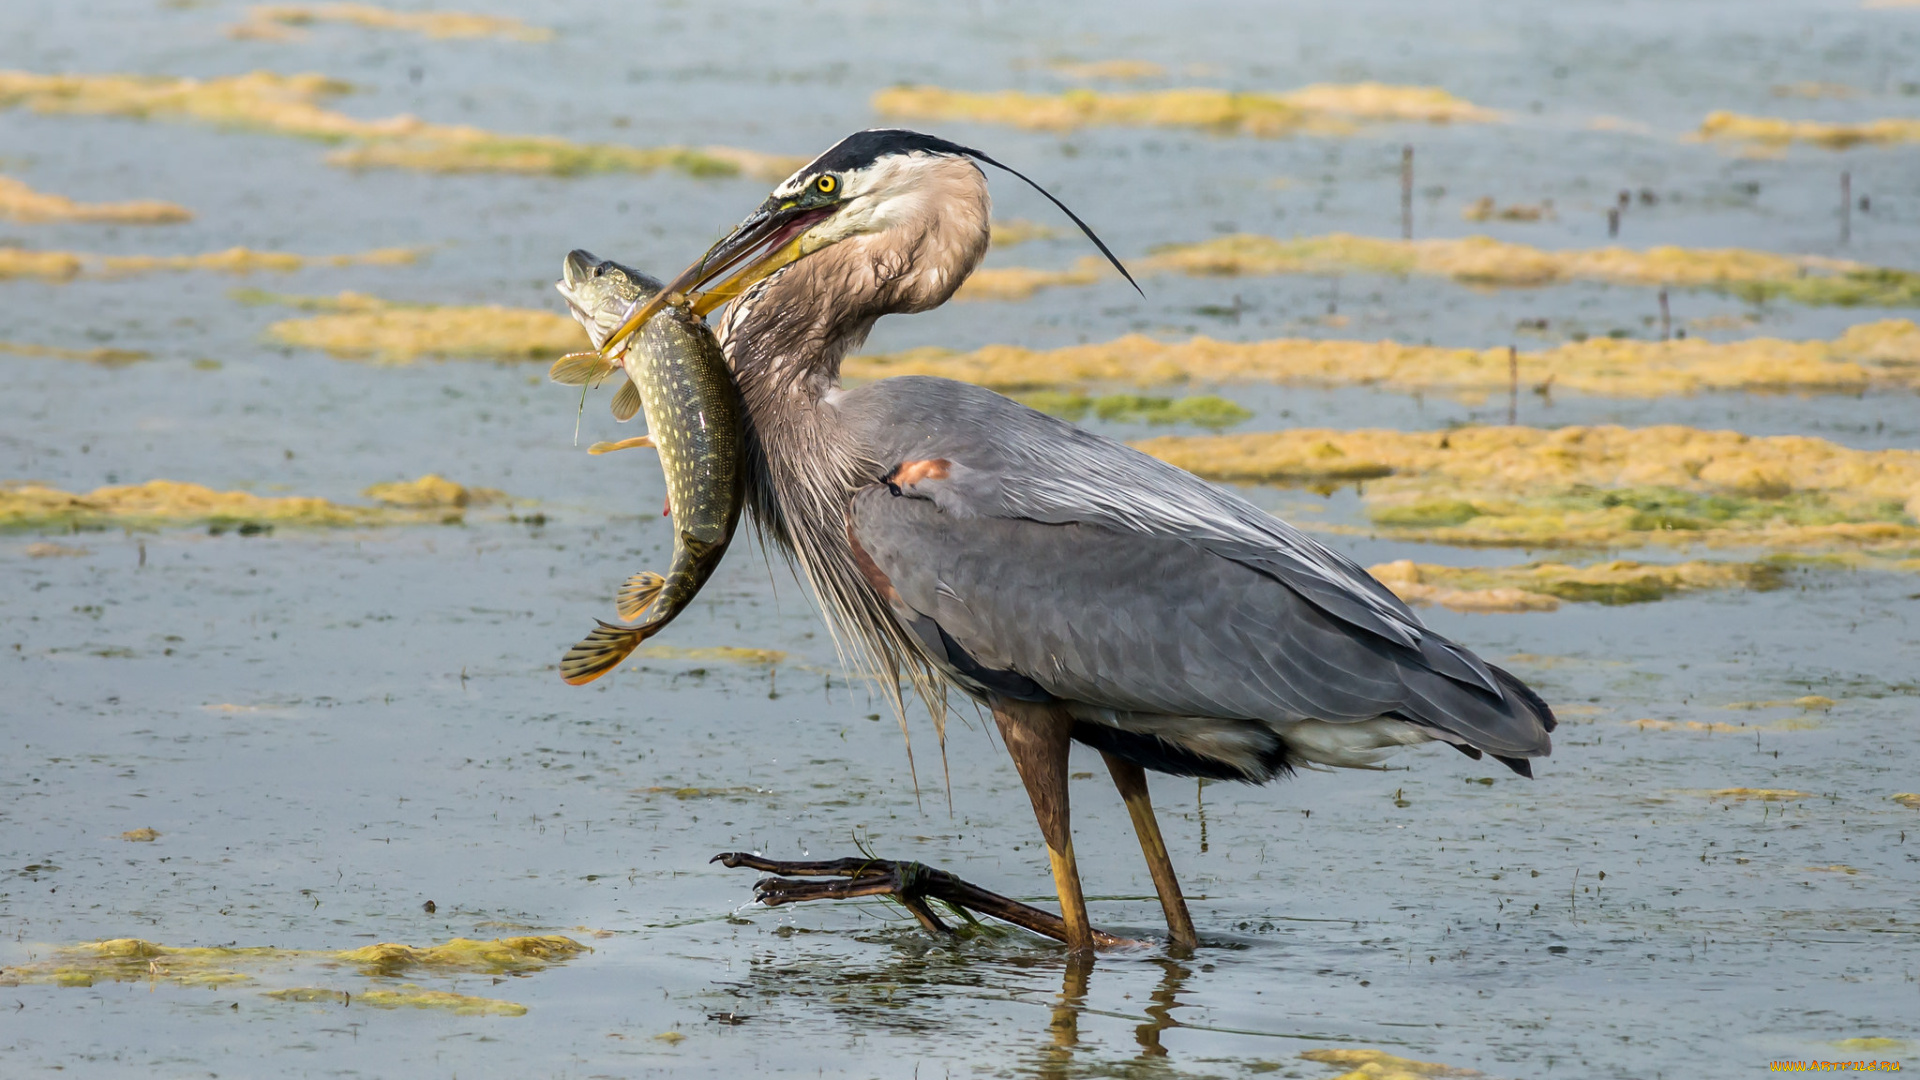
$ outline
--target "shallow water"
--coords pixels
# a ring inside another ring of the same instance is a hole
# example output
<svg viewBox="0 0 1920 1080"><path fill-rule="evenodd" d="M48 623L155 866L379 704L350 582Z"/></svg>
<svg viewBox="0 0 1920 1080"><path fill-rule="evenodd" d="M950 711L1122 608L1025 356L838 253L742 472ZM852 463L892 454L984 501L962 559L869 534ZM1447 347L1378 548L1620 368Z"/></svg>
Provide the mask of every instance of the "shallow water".
<svg viewBox="0 0 1920 1080"><path fill-rule="evenodd" d="M1920 580L1886 573L1794 570L1787 588L1515 616L1426 615L1434 627L1515 668L1563 712L1556 752L1530 784L1433 747L1402 755L1404 771L1310 774L1264 789L1157 778L1154 794L1206 945L1190 958L1146 946L1076 968L1054 946L1015 934L936 944L884 904L748 907L750 874L707 865L715 851L915 857L1019 897L1049 896L1045 859L1010 764L971 712L949 730L950 799L927 717L914 716L913 769L886 708L846 680L800 585L745 542L660 645L779 649L778 665L653 656L585 689L564 687L552 667L631 571L663 562L669 540L653 458L577 451L572 397L531 365L449 363L380 370L262 343L279 311L231 301L232 287L553 308L558 259L576 245L662 273L675 269L760 199L764 183L663 174L569 179L339 171L317 143L194 125L0 111L0 166L39 189L89 201L164 198L195 210L193 223L155 228L5 224L0 235L31 247L134 255L252 247L322 254L421 244L422 265L0 284L0 340L149 350L155 359L116 370L1 354L0 475L74 489L157 478L353 501L367 484L435 472L533 501L541 526L476 512L464 526L215 537L196 531L0 537L0 982L63 945L103 938L324 950L530 933L566 933L595 952L518 977L439 971L382 979L310 962L250 969L255 981L199 988L167 980L0 986L0 1072L99 1076L1248 1075L1332 1076L1300 1051L1359 1045L1503 1076L1721 1076L1783 1058L1901 1058L1833 1045L1864 1036L1920 1041L1920 814L1888 796L1920 789ZM1283 90L1319 80L1431 83L1516 117L1509 126L1373 127L1350 139L1233 140L1174 130L943 128L1049 183L1125 256L1226 231L1397 234L1399 145L1417 145L1416 236L1489 234L1549 247L1605 244L1604 210L1620 187L1662 195L1627 212L1621 243L1751 247L1912 267L1920 223L1920 148L1794 149L1774 159L1678 140L1713 109L1836 120L1915 114L1920 13L1832 4L1194 5L1041 12L1017 4L585 5L519 15L557 30L551 42L443 41L329 25L294 43L228 40L245 6L16 2L0 14L0 66L42 72L327 72L363 86L341 109L601 142L721 144L803 155L871 122L868 95L895 82L1051 91L1064 84L1034 61L1135 56L1212 73L1167 82ZM1053 290L1026 304L967 304L881 324L870 347L1057 345L1138 331L1251 340L1290 332L1496 346L1534 317L1562 333L1648 332L1652 291L1589 285L1485 293L1440 281L1346 277L1151 280L1145 300L1115 287ZM1522 423L1667 422L1819 436L1863 449L1920 445L1914 398L1712 396L1644 402L1524 395ZM1158 911L1118 801L1093 754L1076 757L1077 842L1097 924L1151 937ZM1504 418L1505 403L1232 386L1256 430L1290 424L1421 428ZM517 1018L275 1000L262 991L314 985L360 993L406 982L527 1005ZM1675 320L1753 316L1746 333L1825 338L1888 312L1749 305L1713 294L1675 293ZM1489 564L1526 555L1332 538L1359 559ZM1357 520L1354 497L1250 491L1303 524ZM1559 219L1533 225L1462 222L1462 204L1554 199ZM1070 236L993 254L1002 265L1066 265L1084 251ZM1769 87L1805 79L1849 83L1862 95L1838 102L1774 98ZM1838 246L1837 173L1873 202ZM1003 214L1049 220L1039 197L995 179ZM623 434L592 399L578 445ZM1603 113L1648 125L1650 135L1587 130ZM1805 793L1782 801L1707 795L1731 787ZM1817 693L1835 706L1728 709ZM84 557L29 556L47 538L86 549ZM1662 730L1641 718L1751 729ZM1352 321L1315 330L1331 302Z"/></svg>

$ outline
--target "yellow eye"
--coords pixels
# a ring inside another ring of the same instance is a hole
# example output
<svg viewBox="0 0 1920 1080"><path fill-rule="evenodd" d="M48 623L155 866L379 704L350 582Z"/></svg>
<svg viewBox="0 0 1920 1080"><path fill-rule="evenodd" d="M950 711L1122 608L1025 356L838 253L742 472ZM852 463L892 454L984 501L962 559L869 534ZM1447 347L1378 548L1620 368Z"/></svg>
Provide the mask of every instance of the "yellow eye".
<svg viewBox="0 0 1920 1080"><path fill-rule="evenodd" d="M837 189L837 181L834 176L823 174L815 180L815 189L822 194L831 194Z"/></svg>

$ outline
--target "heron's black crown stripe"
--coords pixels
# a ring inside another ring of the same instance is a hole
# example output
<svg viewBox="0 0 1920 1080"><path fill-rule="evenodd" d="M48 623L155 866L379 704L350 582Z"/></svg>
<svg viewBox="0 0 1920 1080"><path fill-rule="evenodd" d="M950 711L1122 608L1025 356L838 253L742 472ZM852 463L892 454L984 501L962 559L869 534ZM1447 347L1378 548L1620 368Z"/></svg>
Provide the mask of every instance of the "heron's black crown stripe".
<svg viewBox="0 0 1920 1080"><path fill-rule="evenodd" d="M978 150L937 137L904 129L872 129L850 135L824 153L809 166L803 175L806 180L825 172L843 172L865 168L884 156L920 152L970 157L1007 172L1031 186L1064 212L1135 289L1145 295L1128 270L1085 221L1061 201L1028 176Z"/></svg>

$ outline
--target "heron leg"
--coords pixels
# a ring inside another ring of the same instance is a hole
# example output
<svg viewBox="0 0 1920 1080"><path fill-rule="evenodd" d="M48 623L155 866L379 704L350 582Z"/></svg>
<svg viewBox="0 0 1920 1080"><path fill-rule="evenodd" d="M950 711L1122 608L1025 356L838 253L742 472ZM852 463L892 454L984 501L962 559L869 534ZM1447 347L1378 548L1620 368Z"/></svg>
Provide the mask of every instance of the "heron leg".
<svg viewBox="0 0 1920 1080"><path fill-rule="evenodd" d="M1048 851L1067 935L1066 944L1073 950L1092 950L1094 942L1072 845L1068 793L1068 760L1072 720L1062 710L1048 705L996 698L991 708L1005 744L1026 787Z"/></svg>
<svg viewBox="0 0 1920 1080"><path fill-rule="evenodd" d="M1102 752L1104 760L1129 812L1167 921L1171 944L1177 948L1191 949L1197 946L1197 936L1152 808L1144 769L1139 764Z"/></svg>

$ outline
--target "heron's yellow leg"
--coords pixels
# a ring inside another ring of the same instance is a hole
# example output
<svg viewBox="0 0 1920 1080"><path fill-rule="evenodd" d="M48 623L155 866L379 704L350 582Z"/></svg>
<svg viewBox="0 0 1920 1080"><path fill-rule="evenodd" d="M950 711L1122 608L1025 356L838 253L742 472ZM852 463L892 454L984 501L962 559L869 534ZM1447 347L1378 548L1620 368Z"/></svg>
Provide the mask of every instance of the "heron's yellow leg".
<svg viewBox="0 0 1920 1080"><path fill-rule="evenodd" d="M1093 937L1073 850L1068 799L1068 760L1072 720L1056 707L996 698L992 709L1000 732L1026 788L1046 845L1070 948L1077 951L1093 949Z"/></svg>
<svg viewBox="0 0 1920 1080"><path fill-rule="evenodd" d="M1197 945L1197 936L1152 808L1144 770L1137 764L1103 752L1106 764L1129 812L1167 921L1171 944L1180 948L1192 949Z"/></svg>

